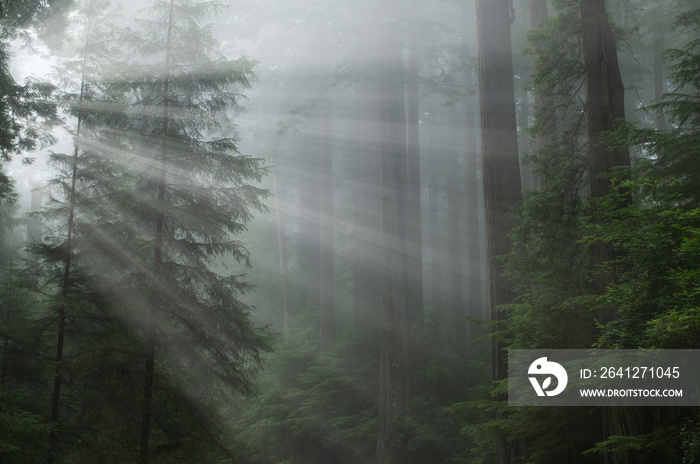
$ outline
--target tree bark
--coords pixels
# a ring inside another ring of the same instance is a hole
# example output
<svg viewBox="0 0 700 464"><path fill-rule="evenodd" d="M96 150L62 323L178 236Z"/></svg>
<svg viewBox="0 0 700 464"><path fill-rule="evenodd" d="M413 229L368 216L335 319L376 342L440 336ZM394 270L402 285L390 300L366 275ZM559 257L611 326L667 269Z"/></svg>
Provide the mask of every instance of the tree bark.
<svg viewBox="0 0 700 464"><path fill-rule="evenodd" d="M323 101L320 108L319 136L323 145L319 168L320 198L320 250L319 254L320 290L320 351L324 352L331 348L335 339L334 288L334 263L333 186L332 159L332 138L331 105L329 101Z"/></svg>
<svg viewBox="0 0 700 464"><path fill-rule="evenodd" d="M481 143L487 240L487 253L489 273L489 304L492 320L492 331L497 332L502 329L505 321L504 313L496 310L499 306L513 302L514 292L512 283L505 277L503 264L497 257L507 254L511 251L511 241L509 234L514 224L510 214L513 207L521 198L521 190L519 166L510 32L511 16L511 3L507 0L477 0L477 30L479 54L479 84L481 127ZM492 337L492 380L497 381L505 379L507 375L503 342L497 337ZM510 444L502 433L497 433L495 449L496 462L500 464L513 462L514 458ZM497 395L496 401L505 401L505 395ZM496 412L497 419L504 413Z"/></svg>
<svg viewBox="0 0 700 464"><path fill-rule="evenodd" d="M145 366L144 389L142 408L141 436L139 464L148 464L150 457L150 451L149 447L152 412L152 400L154 387L157 326L157 311L160 305L158 294L162 291L163 279L163 252L165 196L168 146L167 141L170 123L170 110L169 79L171 56L172 33L174 20L174 0L170 0L168 26L165 48L165 75L163 87L163 144L161 153L157 203L158 208L156 217L154 237L153 280L156 297L151 310L146 337L145 350Z"/></svg>
<svg viewBox="0 0 700 464"><path fill-rule="evenodd" d="M312 136L305 135L303 139L301 156L303 157L300 167L299 176L299 210L298 215L299 237L299 259L301 290L301 306L316 310L320 307L319 295L320 273L320 201L318 175L318 168L320 161L320 152L315 146L316 142Z"/></svg>
<svg viewBox="0 0 700 464"><path fill-rule="evenodd" d="M556 123L554 118L553 109L554 102L552 97L536 91L534 94L534 112L539 118L543 119L544 123L536 136L535 145L536 150L539 152L552 143L553 134L556 132ZM547 0L529 0L529 9L530 29L536 29L540 27L542 22L547 19ZM541 180L536 173L532 173L532 190L539 190ZM533 72L537 72L536 63L533 66Z"/></svg>
<svg viewBox="0 0 700 464"><path fill-rule="evenodd" d="M465 318L466 310L463 287L462 235L460 231L460 226L463 208L462 195L459 187L462 176L461 159L464 155L461 142L457 133L460 119L457 113L458 109L456 105L449 109L448 134L448 144L447 159L448 163L447 186L447 246L446 250L447 266L447 278L449 303L446 305L448 310L447 319L451 335L454 340L465 340L467 335L467 327Z"/></svg>
<svg viewBox="0 0 700 464"><path fill-rule="evenodd" d="M381 254L381 228L380 223L381 207L381 169L379 155L379 135L378 131L379 111L377 101L379 97L378 82L366 81L357 87L356 133L364 136L354 139L356 150L356 169L353 188L353 226L354 324L355 328L365 328L372 325L378 325L381 318L381 263L379 258Z"/></svg>
<svg viewBox="0 0 700 464"><path fill-rule="evenodd" d="M518 124L520 128L519 141L520 150L524 153L529 150L530 140L527 131L529 125L530 109L530 103L528 94L522 90L520 97L520 110L518 113ZM521 173L521 185L523 190L532 190L533 180L532 164L521 161L520 171Z"/></svg>
<svg viewBox="0 0 700 464"><path fill-rule="evenodd" d="M653 54L653 69L654 91L654 98L656 102L660 102L664 92L664 65L662 56L663 46L663 37L656 27L654 31ZM655 111L655 119L656 129L660 131L666 131L667 129L666 121L662 109L658 108Z"/></svg>
<svg viewBox="0 0 700 464"><path fill-rule="evenodd" d="M443 304L443 295L441 275L442 270L441 247L441 239L439 225L439 180L438 163L432 163L429 175L428 190L428 219L430 255L430 299L433 312L441 311Z"/></svg>
<svg viewBox="0 0 700 464"><path fill-rule="evenodd" d="M601 197L607 195L611 189L610 179L601 176L615 167L631 165L628 149L610 149L602 138L601 132L613 130L616 119L625 118L624 95L624 88L619 70L615 40L609 25L604 0L581 0L582 31L586 82L586 103L588 131L591 197ZM641 418L645 411L622 408L603 408L603 429L606 437L612 435L636 435L649 432L647 423ZM622 464L642 464L655 461L655 457L647 453L632 450L605 456L606 461ZM593 264L600 267L616 258L616 251L611 244L600 241L593 244ZM598 294L603 295L609 286L617 281L617 269L606 270L597 272L594 282ZM614 308L604 307L598 311L598 321L604 325L616 317Z"/></svg>
<svg viewBox="0 0 700 464"><path fill-rule="evenodd" d="M624 100L624 89L619 70L615 40L609 25L604 0L581 0L582 30L586 83L586 107L588 134L588 147L590 182L590 193L592 197L602 197L610 192L610 180L600 175L608 173L614 167L631 165L628 149L610 149L602 138L601 133L613 130L615 119L625 119ZM614 259L615 252L611 245L599 242L594 245L594 265L599 266ZM609 285L615 281L614 272L598 272L595 282L597 292L602 295ZM612 310L608 308L599 313L599 322L607 324L613 317Z"/></svg>
<svg viewBox="0 0 700 464"><path fill-rule="evenodd" d="M282 287L283 326L283 334L286 340L288 332L288 325L291 312L289 293L289 285L287 261L287 255L285 239L285 222L281 210L281 205L279 199L279 194L277 168L272 171L273 189L273 193L275 201L275 214L277 230L278 252L280 268L280 275Z"/></svg>
<svg viewBox="0 0 700 464"><path fill-rule="evenodd" d="M412 323L421 322L424 316L423 270L421 200L420 158L419 139L419 86L418 81L419 65L415 50L411 48L408 52L407 119L408 143L407 147L408 161L407 238L407 288L407 299L409 319Z"/></svg>
<svg viewBox="0 0 700 464"><path fill-rule="evenodd" d="M54 425L49 434L48 456L47 460L48 464L53 464L58 435L58 422L62 380L62 367L65 338L65 332L67 301L70 288L71 274L71 265L73 250L73 237L75 225L76 193L76 188L78 169L78 161L79 153L78 140L80 136L83 116L80 110L78 115L74 145L71 174L71 185L69 193L69 214L67 226L67 233L64 266L61 282L61 301L58 308L58 326L52 397L51 412L51 421ZM86 86L86 69L91 30L91 16L89 16L86 31L85 47L82 59L81 81L79 99L79 105L84 101Z"/></svg>
<svg viewBox="0 0 700 464"><path fill-rule="evenodd" d="M407 168L406 125L403 78L404 74L402 49L400 3L396 0L379 0L379 17L382 21L379 37L380 65L383 72L380 95L381 115L382 230L383 240L382 269L382 331L379 394L379 429L375 464L406 463L405 455L399 444L399 438L396 423L396 410L406 404L407 342L406 287L406 228Z"/></svg>
<svg viewBox="0 0 700 464"><path fill-rule="evenodd" d="M484 313L483 304L481 273L481 252L479 235L479 202L477 168L477 137L474 116L473 100L470 96L466 103L467 171L466 209L467 237L468 242L466 258L467 268L466 276L467 302L467 315L476 318L482 318ZM468 339L471 341L481 334L480 330L468 324Z"/></svg>

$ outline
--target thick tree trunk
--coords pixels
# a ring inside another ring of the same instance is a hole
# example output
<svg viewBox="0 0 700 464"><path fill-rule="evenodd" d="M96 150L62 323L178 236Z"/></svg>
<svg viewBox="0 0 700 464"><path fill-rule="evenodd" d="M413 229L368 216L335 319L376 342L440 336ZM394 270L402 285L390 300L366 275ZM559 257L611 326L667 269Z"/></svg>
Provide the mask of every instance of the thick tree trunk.
<svg viewBox="0 0 700 464"><path fill-rule="evenodd" d="M521 190L518 153L510 31L511 17L511 3L507 0L477 0L477 30L479 53L479 88L481 115L481 144L487 238L487 253L489 273L489 305L492 317L492 331L497 332L502 330L506 315L496 310L499 306L512 302L514 295L513 285L505 278L503 263L497 257L507 254L511 251L511 241L509 234L514 224L510 214L512 209L521 198ZM507 374L503 344L497 336L492 341L492 380L497 381L505 379ZM495 455L497 464L512 463L514 458L511 447L504 435L499 432L496 437ZM505 401L505 395L498 395L496 401ZM497 412L497 419L503 413Z"/></svg>
<svg viewBox="0 0 700 464"><path fill-rule="evenodd" d="M357 88L356 133L363 136L355 139L356 155L356 169L353 188L353 225L354 325L357 329L379 324L381 317L381 263L379 258L381 254L381 228L380 221L381 209L381 169L379 155L379 139L378 126L379 122L377 102L379 91L377 82L365 81Z"/></svg>
<svg viewBox="0 0 700 464"><path fill-rule="evenodd" d="M586 109L588 130L590 178L590 193L592 197L601 197L610 193L610 180L600 175L608 173L614 167L630 165L630 158L627 149L611 150L602 138L601 133L612 130L616 119L625 117L624 102L624 88L619 71L615 41L607 19L604 0L581 0L583 46L586 77ZM600 242L594 245L594 264L599 266L614 259L615 253L611 245ZM596 288L599 294L603 294L607 288L615 279L614 272L599 272L596 278ZM599 314L599 321L604 324L612 319L613 315L609 308Z"/></svg>
<svg viewBox="0 0 700 464"><path fill-rule="evenodd" d="M619 70L616 45L607 17L604 0L581 0L582 32L586 78L587 116L591 191L591 197L603 197L611 191L610 179L600 176L609 172L614 167L630 165L629 152L625 149L611 150L602 139L601 132L612 130L616 119L625 118L624 89ZM619 435L636 435L649 432L649 425L641 417L645 410L602 408L604 436ZM622 464L642 464L650 462L656 462L654 457L642 452L629 451L606 456L606 461ZM595 266L601 266L615 259L617 253L611 244L600 241L593 245L593 262ZM595 280L596 291L600 295L604 294L609 286L615 283L617 278L617 271L613 269L597 273ZM598 321L604 324L615 319L615 309L606 307L598 311Z"/></svg>
<svg viewBox="0 0 700 464"><path fill-rule="evenodd" d="M320 276L320 351L324 352L331 348L335 339L334 288L334 264L333 185L332 162L332 133L331 110L330 101L321 102L319 128L319 135L323 152L320 158L319 172L320 194L320 262L319 266Z"/></svg>
<svg viewBox="0 0 700 464"><path fill-rule="evenodd" d="M375 464L406 463L396 427L396 410L406 404L407 338L406 291L406 220L407 176L406 125L403 78L403 56L400 23L400 3L396 0L379 0L379 16L382 22L378 44L383 72L380 95L381 113L382 232L383 236L382 275L382 331L379 394L379 429Z"/></svg>

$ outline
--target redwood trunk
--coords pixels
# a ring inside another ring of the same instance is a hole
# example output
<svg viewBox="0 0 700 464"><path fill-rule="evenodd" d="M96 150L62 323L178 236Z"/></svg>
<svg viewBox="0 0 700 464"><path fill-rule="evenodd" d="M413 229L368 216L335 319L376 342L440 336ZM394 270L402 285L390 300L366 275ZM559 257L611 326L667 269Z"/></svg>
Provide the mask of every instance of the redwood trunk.
<svg viewBox="0 0 700 464"><path fill-rule="evenodd" d="M335 337L334 294L334 250L333 199L332 152L332 130L330 101L322 102L318 134L323 152L320 157L319 173L320 193L320 259L319 269L320 275L320 351L326 351L332 347Z"/></svg>
<svg viewBox="0 0 700 464"><path fill-rule="evenodd" d="M400 25L400 3L396 0L379 0L379 17L383 23L379 36L380 66L383 71L380 96L382 199L381 203L382 221L382 330L379 391L379 428L375 464L405 463L404 454L400 446L396 420L396 410L406 404L407 343L406 286L406 228L407 168L406 125L403 78L403 55Z"/></svg>
<svg viewBox="0 0 700 464"><path fill-rule="evenodd" d="M477 30L479 53L479 84L481 127L481 143L487 240L487 253L489 276L489 304L492 320L492 331L497 332L502 329L505 321L505 313L495 310L500 306L512 302L514 297L513 285L504 275L504 263L496 258L511 252L511 241L509 234L514 224L510 215L512 209L521 198L521 188L519 166L510 32L511 16L511 3L507 0L477 0ZM492 380L497 381L505 379L507 375L503 342L497 337L492 337ZM503 464L513 462L512 448L503 434L497 432L495 450L496 463ZM496 401L506 401L505 395L497 395ZM496 412L497 418L502 418L502 413Z"/></svg>
<svg viewBox="0 0 700 464"><path fill-rule="evenodd" d="M289 284L287 262L287 255L285 239L285 222L283 218L279 196L277 169L274 169L272 173L273 187L273 193L275 200L275 214L277 229L278 251L282 289L283 323L283 334L286 340L288 330L288 326L291 310L290 306L291 304L289 297Z"/></svg>
<svg viewBox="0 0 700 464"><path fill-rule="evenodd" d="M363 136L355 138L356 158L356 168L353 193L353 231L354 327L365 328L372 325L378 325L381 318L381 273L380 269L381 241L380 211L381 195L381 175L379 159L378 109L377 104L379 91L377 82L365 82L357 88L356 133Z"/></svg>
<svg viewBox="0 0 700 464"><path fill-rule="evenodd" d="M544 121L536 137L535 144L536 151L542 150L548 145L552 143L552 139L556 129L553 111L554 102L552 97L548 95L544 95L540 92L534 92L534 108L535 114ZM547 0L529 0L530 29L535 29L540 27L542 22L547 19ZM532 173L532 190L539 190L541 180L536 173ZM533 67L533 72L537 72L536 63Z"/></svg>
<svg viewBox="0 0 700 464"><path fill-rule="evenodd" d="M408 191L407 232L407 276L408 294L407 308L409 316L411 322L421 322L424 316L423 265L421 218L421 189L420 166L419 131L419 89L418 80L419 66L415 50L409 49L408 59L407 114L408 145L407 149L408 159Z"/></svg>
<svg viewBox="0 0 700 464"><path fill-rule="evenodd" d="M466 275L467 303L467 315L476 318L482 318L484 314L482 290L481 268L481 250L479 236L479 202L477 168L477 134L474 117L474 100L470 97L467 101L466 112L467 162L466 220L467 226L467 249L466 262L468 267ZM468 337L470 341L480 335L482 331L470 324L468 328Z"/></svg>

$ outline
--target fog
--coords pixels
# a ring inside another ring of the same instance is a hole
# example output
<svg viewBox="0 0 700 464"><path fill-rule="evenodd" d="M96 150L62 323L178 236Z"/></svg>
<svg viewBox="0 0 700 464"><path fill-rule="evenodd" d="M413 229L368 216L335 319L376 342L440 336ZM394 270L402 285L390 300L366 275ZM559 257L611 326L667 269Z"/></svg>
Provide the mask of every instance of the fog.
<svg viewBox="0 0 700 464"><path fill-rule="evenodd" d="M674 409L672 414L608 408L517 408L507 403L509 349L697 348L697 303L697 142L696 77L698 10L692 1L398 0L58 1L2 4L2 43L1 169L12 181L0 176L1 343L0 420L25 418L0 433L0 462L102 463L219 462L279 464L594 462L695 462L700 426L697 411Z"/></svg>

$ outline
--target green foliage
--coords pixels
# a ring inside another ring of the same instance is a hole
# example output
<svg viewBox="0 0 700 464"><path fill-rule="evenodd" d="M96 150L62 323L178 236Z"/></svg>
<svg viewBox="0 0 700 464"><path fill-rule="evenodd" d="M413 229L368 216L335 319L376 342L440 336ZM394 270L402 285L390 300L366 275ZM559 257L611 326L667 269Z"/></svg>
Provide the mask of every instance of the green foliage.
<svg viewBox="0 0 700 464"><path fill-rule="evenodd" d="M467 407L485 401L489 396L487 379L490 374L490 363L485 345L479 343L469 346L463 340L455 341L446 336L437 337L425 326L417 325L416 347L421 347L412 360L413 370L410 387L411 395L409 403L398 419L398 427L401 445L419 462L436 462L450 464L478 462L479 455L478 438L469 433L462 433L464 429L481 426L488 417L474 407L466 414Z"/></svg>
<svg viewBox="0 0 700 464"><path fill-rule="evenodd" d="M245 442L247 455L252 463L360 463L372 461L376 447L379 350L378 328L345 331L330 351L318 355L318 316L313 312L305 312L291 322L291 330L286 340L280 340L268 361L266 370L259 379L260 391L256 400L241 403L242 415L235 421L239 436ZM411 399L405 410L399 411L397 421L400 445L420 462L453 463L474 462L474 441L460 432L464 427L475 426L486 419L484 414L467 413L452 404L476 398L487 399L488 391L484 380L488 375L489 364L484 347L469 348L446 337L436 337L428 325L418 327L417 346L427 347L425 351L417 350L411 384Z"/></svg>
<svg viewBox="0 0 700 464"><path fill-rule="evenodd" d="M26 153L54 144L54 137L51 131L60 121L53 95L55 87L47 82L28 80L22 85L17 83L9 71L9 64L11 57L8 50L9 41L22 28L29 27L35 20L47 27L38 27L40 33L51 28L49 23L60 23L65 16L70 0L41 1L35 0L3 0L0 5L0 166L11 160L13 155L22 154L23 162L31 163L32 159L27 157ZM9 194L9 180L4 173L0 173L0 200ZM50 16L55 21L47 21ZM54 28L55 33L61 28Z"/></svg>
<svg viewBox="0 0 700 464"><path fill-rule="evenodd" d="M47 447L46 438L51 425L44 423L40 415L34 414L22 409L19 405L22 401L23 393L17 390L5 390L0 388L0 458L3 463L11 464L30 463L44 463L47 456Z"/></svg>
<svg viewBox="0 0 700 464"><path fill-rule="evenodd" d="M291 321L288 338L278 341L275 354L268 359L266 372L259 378L260 392L256 400L245 405L242 416L235 422L241 438L245 441L248 456L252 463L363 462L372 457L376 443L377 426L376 397L378 374L378 346L376 329L344 334L334 345L332 350L321 356L318 352L318 330L318 316L313 312L304 312Z"/></svg>
<svg viewBox="0 0 700 464"><path fill-rule="evenodd" d="M569 124L549 146L533 156L545 185L539 191L530 193L516 212L520 225L513 231L514 251L507 259L508 271L521 291L516 303L502 309L509 313L509 327L501 334L513 348L583 348L593 346L612 348L697 348L700 340L700 182L700 146L698 136L700 107L697 103L699 42L691 39L684 47L667 52L677 89L651 108L659 109L677 125L667 134L620 121L606 142L617 148L635 147L642 156L632 168L610 171L611 193L603 198L587 198L586 162L581 143L580 124L563 109L576 107L569 100L576 88L569 70L556 75L559 64L546 55L545 50L567 48L558 23L567 20L566 14L531 35L546 72L535 76L533 87L554 97L559 103L552 115L537 115L539 119L553 116L558 127ZM651 407L637 414L649 429L643 430L632 425L629 433L606 436L603 440L587 432L601 422L600 411L588 409L519 408L500 421L490 421L487 426L497 428L513 440L525 462L598 462L604 456L640 453L668 462L696 462L698 434L693 411ZM592 248L603 242L615 248L615 259L598 267L592 266ZM617 309L614 320L604 325L596 324L596 310L602 305ZM600 272L614 277L603 295L597 295L592 284ZM535 124L535 133L540 133L547 123Z"/></svg>

